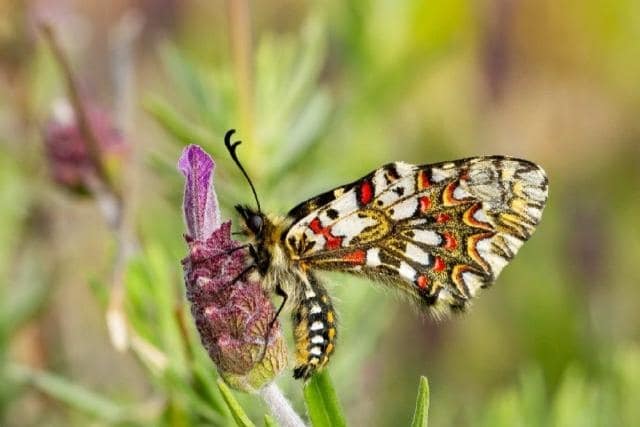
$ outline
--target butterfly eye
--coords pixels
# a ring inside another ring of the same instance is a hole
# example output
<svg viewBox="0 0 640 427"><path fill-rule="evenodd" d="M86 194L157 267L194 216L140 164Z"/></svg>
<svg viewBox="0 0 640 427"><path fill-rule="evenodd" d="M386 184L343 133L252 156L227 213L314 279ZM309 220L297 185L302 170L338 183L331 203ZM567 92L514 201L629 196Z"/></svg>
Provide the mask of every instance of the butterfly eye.
<svg viewBox="0 0 640 427"><path fill-rule="evenodd" d="M263 218L259 215L253 215L249 217L247 221L247 225L251 231L255 233L255 234L259 234L261 232L263 225Z"/></svg>

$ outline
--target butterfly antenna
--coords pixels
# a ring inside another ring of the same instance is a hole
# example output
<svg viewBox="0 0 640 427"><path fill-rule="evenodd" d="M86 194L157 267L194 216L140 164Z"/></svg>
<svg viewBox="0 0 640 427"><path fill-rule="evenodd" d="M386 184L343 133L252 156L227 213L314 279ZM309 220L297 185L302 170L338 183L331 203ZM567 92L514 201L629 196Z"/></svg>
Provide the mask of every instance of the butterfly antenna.
<svg viewBox="0 0 640 427"><path fill-rule="evenodd" d="M226 132L225 138L225 145L229 152L232 158L243 174L249 184L254 196L257 206L259 212L261 212L260 202L258 198L257 193L253 184L247 173L242 165L239 160L236 153L237 146L241 144L241 141L231 142L231 137L236 131L235 129L231 129Z"/></svg>

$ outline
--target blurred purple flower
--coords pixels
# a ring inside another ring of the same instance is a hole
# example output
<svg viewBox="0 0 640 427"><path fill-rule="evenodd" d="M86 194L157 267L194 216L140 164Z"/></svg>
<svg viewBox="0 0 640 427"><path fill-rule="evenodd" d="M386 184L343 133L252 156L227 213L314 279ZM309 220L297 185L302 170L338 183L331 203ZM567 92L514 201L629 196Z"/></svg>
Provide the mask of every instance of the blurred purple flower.
<svg viewBox="0 0 640 427"><path fill-rule="evenodd" d="M87 142L78 124L72 108L66 101L61 101L54 106L53 116L46 125L44 133L45 150L52 179L58 184L67 189L81 193L88 193L90 189L89 180L96 177L96 168L89 154ZM122 135L113 123L109 114L95 105L89 105L87 109L87 117L99 146L101 159L108 168L114 168L124 158L128 155L128 148Z"/></svg>
<svg viewBox="0 0 640 427"><path fill-rule="evenodd" d="M254 392L269 382L286 367L287 354L279 322L275 322L269 335L267 329L275 314L273 306L258 283L242 277L236 280L245 267L246 251L238 249L242 244L231 239L231 222L222 223L213 184L214 163L208 154L196 145L186 146L177 166L186 178L183 207L188 233L185 237L189 248L189 255L182 261L187 292L187 298L191 303L191 311L204 346L215 363L221 376L231 386L240 390Z"/></svg>

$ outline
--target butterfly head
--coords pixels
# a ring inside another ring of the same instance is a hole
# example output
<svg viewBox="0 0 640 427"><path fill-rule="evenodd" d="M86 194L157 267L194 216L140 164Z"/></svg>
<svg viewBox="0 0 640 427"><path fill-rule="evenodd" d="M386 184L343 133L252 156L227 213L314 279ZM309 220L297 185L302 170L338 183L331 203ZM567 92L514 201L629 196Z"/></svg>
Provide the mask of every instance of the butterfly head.
<svg viewBox="0 0 640 427"><path fill-rule="evenodd" d="M236 205L235 207L238 212L241 216L244 221L246 228L249 233L253 234L257 240L263 240L264 237L266 220L265 215L261 212L253 209L248 206L244 205Z"/></svg>
<svg viewBox="0 0 640 427"><path fill-rule="evenodd" d="M277 225L273 223L271 219L261 212L245 205L236 205L236 209L244 221L244 232L249 238L251 242L251 248L250 252L259 271L264 275L269 270L273 257L273 247L279 235Z"/></svg>

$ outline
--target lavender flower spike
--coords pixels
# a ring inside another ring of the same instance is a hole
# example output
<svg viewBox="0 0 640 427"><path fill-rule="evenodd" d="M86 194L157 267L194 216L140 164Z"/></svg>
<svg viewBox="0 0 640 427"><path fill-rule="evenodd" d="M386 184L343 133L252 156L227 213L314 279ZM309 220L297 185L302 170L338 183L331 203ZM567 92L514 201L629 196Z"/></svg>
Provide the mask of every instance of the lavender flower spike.
<svg viewBox="0 0 640 427"><path fill-rule="evenodd" d="M217 199L213 184L213 176L215 168L215 163L209 155L197 145L188 145L179 160L178 167L186 179L183 206L184 213L189 235L195 239L207 239L215 229L219 228L221 222Z"/></svg>
<svg viewBox="0 0 640 427"><path fill-rule="evenodd" d="M266 333L275 314L274 307L258 283L244 278L236 279L246 264L246 250L235 250L241 244L231 239L231 222L222 223L213 184L214 161L199 146L191 145L184 149L178 166L186 178L184 202L183 207L188 230L186 238L189 249L189 255L182 261L188 299L191 303L191 311L203 344L225 382L238 390L256 392L271 381L287 366L287 352L279 322L275 322L271 330Z"/></svg>

